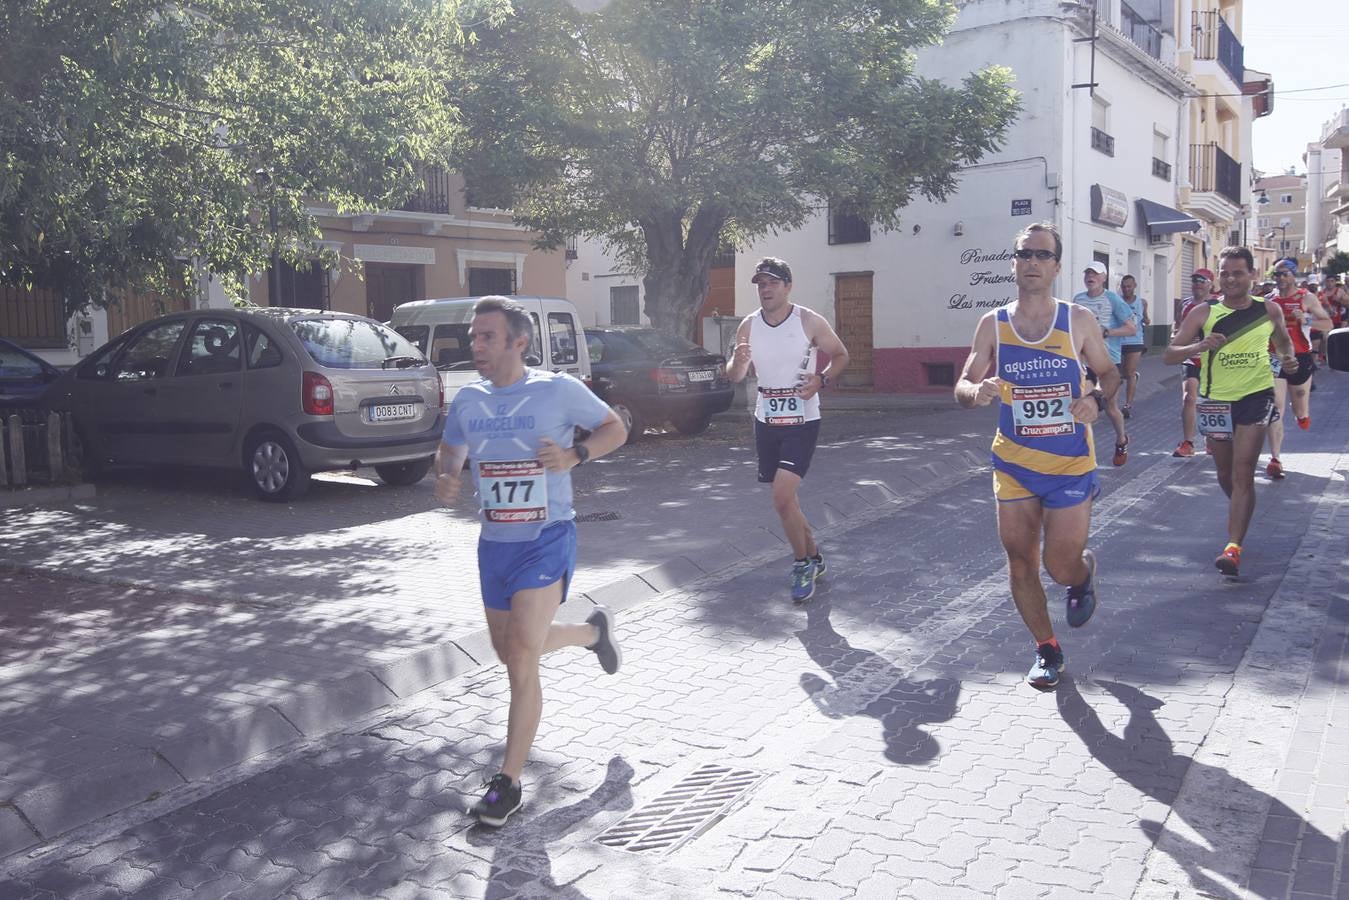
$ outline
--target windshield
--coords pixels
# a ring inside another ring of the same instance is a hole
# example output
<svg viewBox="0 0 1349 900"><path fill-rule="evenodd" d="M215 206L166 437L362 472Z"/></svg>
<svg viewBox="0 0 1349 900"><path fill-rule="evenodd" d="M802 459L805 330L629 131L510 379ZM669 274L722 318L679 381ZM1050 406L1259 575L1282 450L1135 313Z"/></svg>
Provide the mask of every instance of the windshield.
<svg viewBox="0 0 1349 900"><path fill-rule="evenodd" d="M314 361L327 368L349 369L382 368L385 360L391 357L409 357L424 361L424 355L417 346L393 330L375 322L359 319L299 319L291 322L291 327Z"/></svg>

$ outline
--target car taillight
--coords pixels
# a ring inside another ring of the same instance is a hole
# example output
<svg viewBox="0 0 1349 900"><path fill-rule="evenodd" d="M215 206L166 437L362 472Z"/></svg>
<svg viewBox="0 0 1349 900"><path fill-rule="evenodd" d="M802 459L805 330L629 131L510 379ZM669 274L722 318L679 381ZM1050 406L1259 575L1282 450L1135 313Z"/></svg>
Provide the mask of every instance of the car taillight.
<svg viewBox="0 0 1349 900"><path fill-rule="evenodd" d="M318 373L305 371L303 375L303 392L302 403L304 414L322 416L334 414L334 392L331 384L326 377Z"/></svg>
<svg viewBox="0 0 1349 900"><path fill-rule="evenodd" d="M657 368L650 371L650 376L659 386L667 386L678 387L683 383L679 373L673 370L665 368Z"/></svg>

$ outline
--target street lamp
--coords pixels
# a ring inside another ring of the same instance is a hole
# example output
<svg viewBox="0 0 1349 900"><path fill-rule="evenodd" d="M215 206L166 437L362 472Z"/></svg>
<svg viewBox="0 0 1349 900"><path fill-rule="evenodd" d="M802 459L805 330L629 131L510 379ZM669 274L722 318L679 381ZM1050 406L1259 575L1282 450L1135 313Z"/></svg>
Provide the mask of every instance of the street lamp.
<svg viewBox="0 0 1349 900"><path fill-rule="evenodd" d="M1293 223L1289 217L1285 217L1280 220L1278 227L1281 233L1280 250L1281 256L1287 256L1287 251L1286 230Z"/></svg>

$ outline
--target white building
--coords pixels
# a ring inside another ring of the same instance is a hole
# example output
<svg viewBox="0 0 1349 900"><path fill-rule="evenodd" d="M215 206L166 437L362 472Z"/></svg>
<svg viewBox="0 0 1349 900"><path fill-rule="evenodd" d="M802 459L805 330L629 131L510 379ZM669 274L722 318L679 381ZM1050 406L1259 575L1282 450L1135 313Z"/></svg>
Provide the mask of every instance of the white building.
<svg viewBox="0 0 1349 900"><path fill-rule="evenodd" d="M1344 108L1323 125L1320 141L1309 145L1304 157L1307 167L1307 203L1306 214L1307 252L1319 266L1338 252L1349 251L1349 155L1343 152L1349 145L1349 108Z"/></svg>
<svg viewBox="0 0 1349 900"><path fill-rule="evenodd" d="M1093 43L1090 4L1037 0L971 0L960 5L960 15L944 44L920 55L920 73L954 83L984 61L994 60L1013 69L1024 106L1001 151L962 172L959 191L944 203L917 202L904 211L901 227L887 234L822 212L801 230L764 239L739 256L736 311L746 314L757 304L747 284L753 260L766 252L786 258L795 267L793 299L829 317L854 356L844 382L883 391L947 391L962 365L977 318L1014 297L1009 257L1015 233L1029 223L1048 219L1059 227L1064 241L1063 272L1054 289L1064 299L1080 290L1083 267L1094 259L1107 264L1113 289L1125 273L1135 275L1142 295L1152 301L1154 327L1168 325L1183 266L1197 267L1195 251L1217 253L1206 241L1178 244L1176 235L1215 227L1198 212L1180 212L1181 186L1190 187L1193 82L1175 66L1180 53L1190 54L1190 0L1101 0ZM1233 207L1234 223L1245 187L1224 184L1225 193L1206 204L1216 185L1197 186L1184 197L1190 205Z"/></svg>

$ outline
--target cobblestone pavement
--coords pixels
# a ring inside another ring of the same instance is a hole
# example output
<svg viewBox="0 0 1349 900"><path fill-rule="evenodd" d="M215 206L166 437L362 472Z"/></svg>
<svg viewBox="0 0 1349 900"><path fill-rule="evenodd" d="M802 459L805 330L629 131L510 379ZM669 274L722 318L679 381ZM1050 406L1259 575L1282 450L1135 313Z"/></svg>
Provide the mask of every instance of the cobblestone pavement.
<svg viewBox="0 0 1349 900"><path fill-rule="evenodd" d="M618 619L626 667L607 678L584 651L562 651L545 666L545 719L525 779L526 807L501 831L472 828L464 812L498 757L508 703L504 671L493 665L403 701L342 731L222 774L211 785L173 793L0 864L0 896L29 897L898 897L1344 897L1348 895L1349 607L1344 551L1349 512L1349 378L1330 375L1313 398L1316 430L1289 434L1284 482L1258 481L1257 517L1239 581L1218 577L1210 561L1222 543L1225 506L1207 458L1170 459L1176 435L1170 396L1137 406L1130 464L1103 473L1107 490L1095 509L1092 543L1101 559L1101 608L1086 629L1061 632L1069 673L1056 693L1040 694L1022 684L1031 645L1008 599L986 476L964 478L888 515L822 528L832 570L803 609L785 602L785 566L751 559L625 610ZM615 849L597 837L706 764L761 776L722 818L668 854Z"/></svg>

